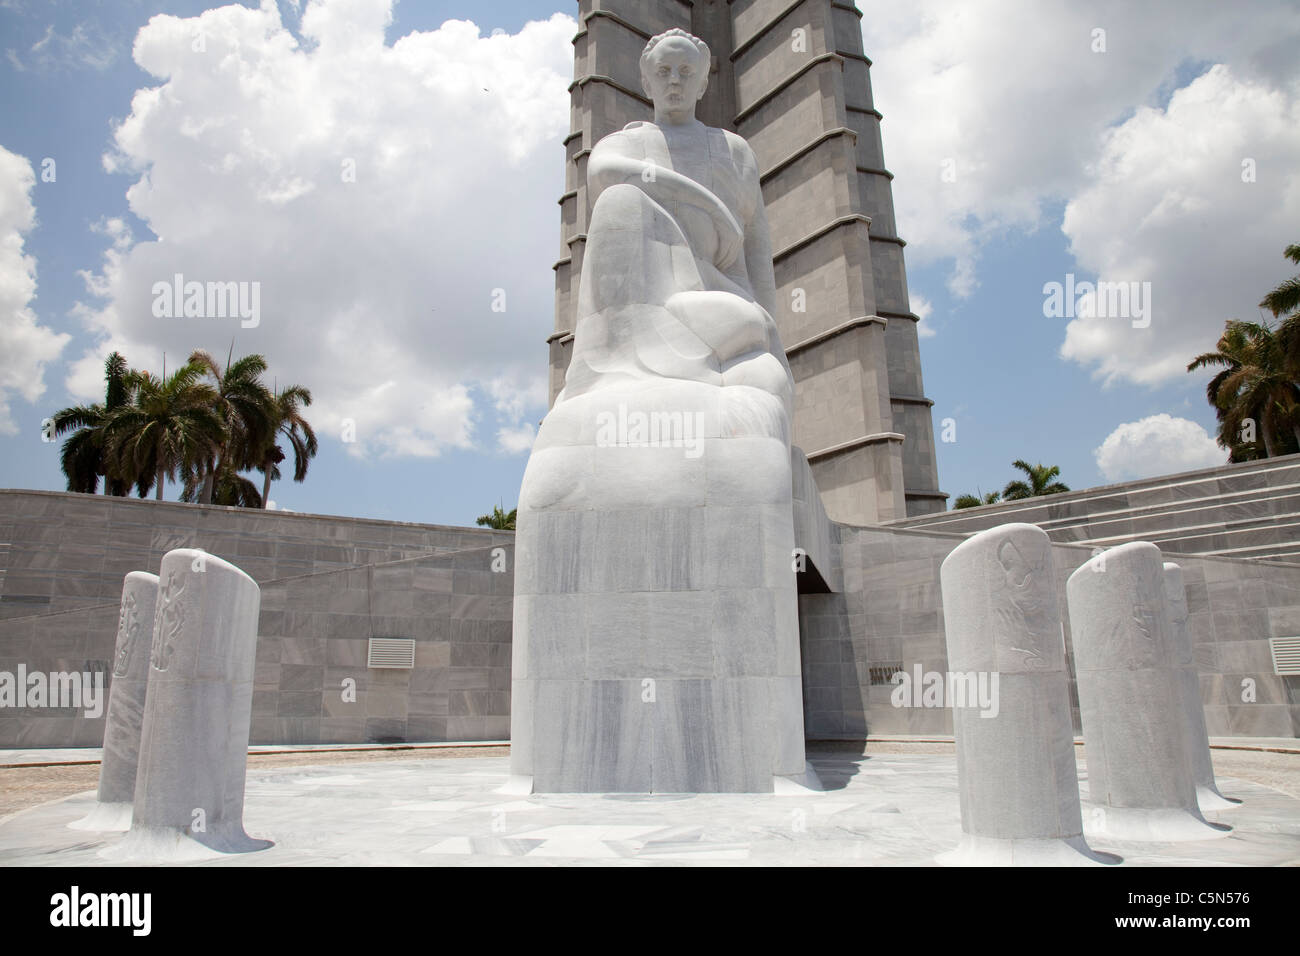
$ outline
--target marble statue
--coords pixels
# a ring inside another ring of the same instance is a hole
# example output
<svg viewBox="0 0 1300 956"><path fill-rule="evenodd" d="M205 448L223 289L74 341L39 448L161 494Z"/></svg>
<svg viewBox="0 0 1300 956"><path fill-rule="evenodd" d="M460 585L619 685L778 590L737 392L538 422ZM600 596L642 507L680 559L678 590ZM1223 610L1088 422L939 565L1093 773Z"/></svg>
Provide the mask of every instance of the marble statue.
<svg viewBox="0 0 1300 956"><path fill-rule="evenodd" d="M136 571L126 575L123 586L106 719L96 807L85 819L70 825L78 829L126 831L130 827L148 682L149 659L159 580L157 575Z"/></svg>
<svg viewBox="0 0 1300 956"><path fill-rule="evenodd" d="M1184 729L1185 714L1176 664L1177 649L1172 635L1161 552L1154 544L1131 541L1095 555L1072 574L1066 585L1088 777L1089 805L1085 813L1085 833L1096 838L1163 841L1202 840L1225 835L1226 829L1206 822L1199 811Z"/></svg>
<svg viewBox="0 0 1300 956"><path fill-rule="evenodd" d="M573 353L564 386L540 428L523 481L518 509L512 705L512 772L522 787L538 791L765 792L805 782L792 508L790 429L793 383L773 319L774 278L757 163L744 139L696 120L695 105L706 89L710 57L703 42L678 29L651 38L641 58L642 82L655 107L653 121L632 123L595 144L586 167L591 210L583 259Z"/></svg>
<svg viewBox="0 0 1300 956"><path fill-rule="evenodd" d="M162 559L149 659L149 678L130 832L108 855L128 860L168 860L260 849L270 844L247 837L242 822L260 602L260 587L238 567L200 550L187 548L170 551Z"/></svg>
<svg viewBox="0 0 1300 956"><path fill-rule="evenodd" d="M943 561L940 572L949 671L956 675L998 674L998 707L986 713L955 698L952 702L963 838L957 849L938 858L947 865L1088 865L1105 859L1091 851L1084 839L1070 710L1065 652L1049 536L1035 525L1014 522L983 531L958 545Z"/></svg>

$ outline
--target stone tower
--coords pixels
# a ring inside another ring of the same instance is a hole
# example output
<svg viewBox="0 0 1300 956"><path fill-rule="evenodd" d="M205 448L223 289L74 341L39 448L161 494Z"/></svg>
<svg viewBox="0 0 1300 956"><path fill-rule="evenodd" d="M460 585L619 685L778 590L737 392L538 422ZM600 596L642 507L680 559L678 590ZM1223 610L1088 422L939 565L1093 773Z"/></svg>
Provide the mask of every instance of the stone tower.
<svg viewBox="0 0 1300 956"><path fill-rule="evenodd" d="M696 114L703 123L736 131L749 142L759 161L772 241L778 308L776 320L796 383L794 441L807 455L829 517L842 523L867 524L944 510L946 495L939 491L930 400L923 395L916 322L909 305L901 239L895 227L890 174L884 167L879 114L872 105L868 60L863 51L860 11L850 2L818 0L579 0L580 29L575 38L575 74L571 87L571 131L566 140L566 193L561 197L562 253L556 265L556 327L550 338L550 401L562 388L571 353L577 296L590 205L586 193L586 160L596 141L633 121L651 119L653 106L640 87L639 57L648 38L676 26L703 38L714 55L708 90Z"/></svg>

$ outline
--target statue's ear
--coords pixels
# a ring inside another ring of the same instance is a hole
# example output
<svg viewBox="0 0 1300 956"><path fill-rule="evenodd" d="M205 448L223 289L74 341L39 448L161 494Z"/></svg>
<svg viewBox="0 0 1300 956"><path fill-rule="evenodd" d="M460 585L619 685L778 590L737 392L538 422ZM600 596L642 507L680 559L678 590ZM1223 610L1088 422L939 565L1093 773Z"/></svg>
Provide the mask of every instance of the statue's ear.
<svg viewBox="0 0 1300 956"><path fill-rule="evenodd" d="M643 91L647 97L652 98L652 92L648 80L645 61L642 61L640 68L640 78Z"/></svg>

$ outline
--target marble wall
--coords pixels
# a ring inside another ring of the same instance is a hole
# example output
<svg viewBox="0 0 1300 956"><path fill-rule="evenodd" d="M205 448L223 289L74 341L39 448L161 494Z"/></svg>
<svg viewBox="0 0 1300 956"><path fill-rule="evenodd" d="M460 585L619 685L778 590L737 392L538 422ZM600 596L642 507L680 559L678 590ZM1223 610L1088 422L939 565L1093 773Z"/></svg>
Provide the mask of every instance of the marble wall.
<svg viewBox="0 0 1300 956"><path fill-rule="evenodd" d="M24 538L0 556L7 587L38 562L69 581L92 580L84 594L49 593L54 600L78 599L74 607L49 613L43 605L13 605L26 613L0 620L0 671L103 671L109 680L122 579L128 570L157 570L162 551L138 544L127 559L109 555L124 524L115 516L122 504L143 528L152 508L159 542L185 531L185 540L246 568L258 568L257 555L239 554L249 543L265 551L263 574L285 561L290 573L263 581L252 727L256 744L508 739L513 568L513 533L375 522L325 516L240 514L230 509L49 493L0 491L0 519L68 529L48 542ZM890 676L897 670L946 671L939 565L964 536L911 528L836 526L828 541L807 542L818 572L832 554L839 562L826 577L832 591L799 595L806 736L810 738L861 737L868 733L951 734L948 710L892 706ZM1182 565L1209 735L1300 737L1300 679L1273 676L1267 638L1300 634L1300 565L1179 555L1166 550L1166 558ZM104 722L73 709L25 709L0 707L0 747L98 746ZM371 637L405 637L417 642L414 670L382 670L365 667L367 641ZM1069 626L1063 581L1093 553L1090 547L1057 543L1052 550L1067 639ZM243 525L256 529L235 538L233 557L204 531ZM371 562L312 570L311 563L338 561L344 548ZM411 541L445 547L392 561L385 556L419 546ZM343 681L356 680L356 701L345 701ZM276 526L296 532L290 540L276 537Z"/></svg>
<svg viewBox="0 0 1300 956"><path fill-rule="evenodd" d="M844 583L843 594L804 594L800 601L807 735L811 738L860 737L865 733L951 735L951 713L945 708L896 707L891 703L893 671L947 672L939 567L946 556L965 536L884 527L858 528L839 527ZM1211 736L1300 736L1300 678L1273 675L1268 638L1300 634L1300 565L1165 554L1182 567L1208 730ZM1070 669L1073 721L1079 731L1078 702L1074 687L1064 580L1094 553L1091 547L1053 544L1053 556Z"/></svg>
<svg viewBox="0 0 1300 956"><path fill-rule="evenodd" d="M513 542L512 532L306 514L70 493L0 489L0 620L91 607L119 600L124 575L137 569L157 573L163 555L174 548L195 547L234 563L259 583L314 572Z"/></svg>
<svg viewBox="0 0 1300 956"><path fill-rule="evenodd" d="M509 739L513 542L360 567L330 570L263 583L253 690L251 740L255 744L296 744ZM0 621L0 672L103 671L109 687L118 608L115 604ZM1 708L0 747L98 746L103 740L104 721L73 708ZM370 637L406 638L415 641L414 669L379 669L366 666Z"/></svg>

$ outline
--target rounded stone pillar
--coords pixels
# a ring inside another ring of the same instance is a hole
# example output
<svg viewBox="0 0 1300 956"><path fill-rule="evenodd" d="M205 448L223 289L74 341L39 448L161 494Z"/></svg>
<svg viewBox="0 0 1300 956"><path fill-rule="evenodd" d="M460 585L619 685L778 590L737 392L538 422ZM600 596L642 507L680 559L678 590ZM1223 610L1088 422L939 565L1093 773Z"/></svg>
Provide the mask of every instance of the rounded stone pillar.
<svg viewBox="0 0 1300 956"><path fill-rule="evenodd" d="M1165 593L1163 563L1159 549L1148 542L1130 542L1095 555L1068 578L1067 593L1088 775L1089 802L1084 819L1089 836L1133 840L1199 840L1224 835L1225 829L1207 823L1199 812L1185 740L1181 686Z"/></svg>
<svg viewBox="0 0 1300 956"><path fill-rule="evenodd" d="M76 829L125 831L130 828L147 689L150 651L159 580L158 575L137 571L126 574L122 592L105 729L96 807L86 818L69 825Z"/></svg>
<svg viewBox="0 0 1300 956"><path fill-rule="evenodd" d="M1218 791L1211 758L1198 670L1195 664L1193 644L1187 626L1189 615L1181 567L1177 563L1165 562L1163 566L1165 591L1170 613L1171 638L1174 643L1175 666L1184 716L1184 730L1189 761L1199 809L1203 811L1230 809L1239 805L1241 801L1225 797Z"/></svg>
<svg viewBox="0 0 1300 956"><path fill-rule="evenodd" d="M1063 641L1049 536L1036 526L1015 522L984 531L963 542L946 557L940 570L948 662L948 698L953 711L963 838L959 848L938 858L946 865L1086 865L1104 860L1084 842Z"/></svg>
<svg viewBox="0 0 1300 956"><path fill-rule="evenodd" d="M165 858L259 849L270 844L250 839L244 832L242 818L260 600L259 586L236 566L202 551L188 548L170 551L163 559L150 656L149 677L131 830L119 851L128 858Z"/></svg>

